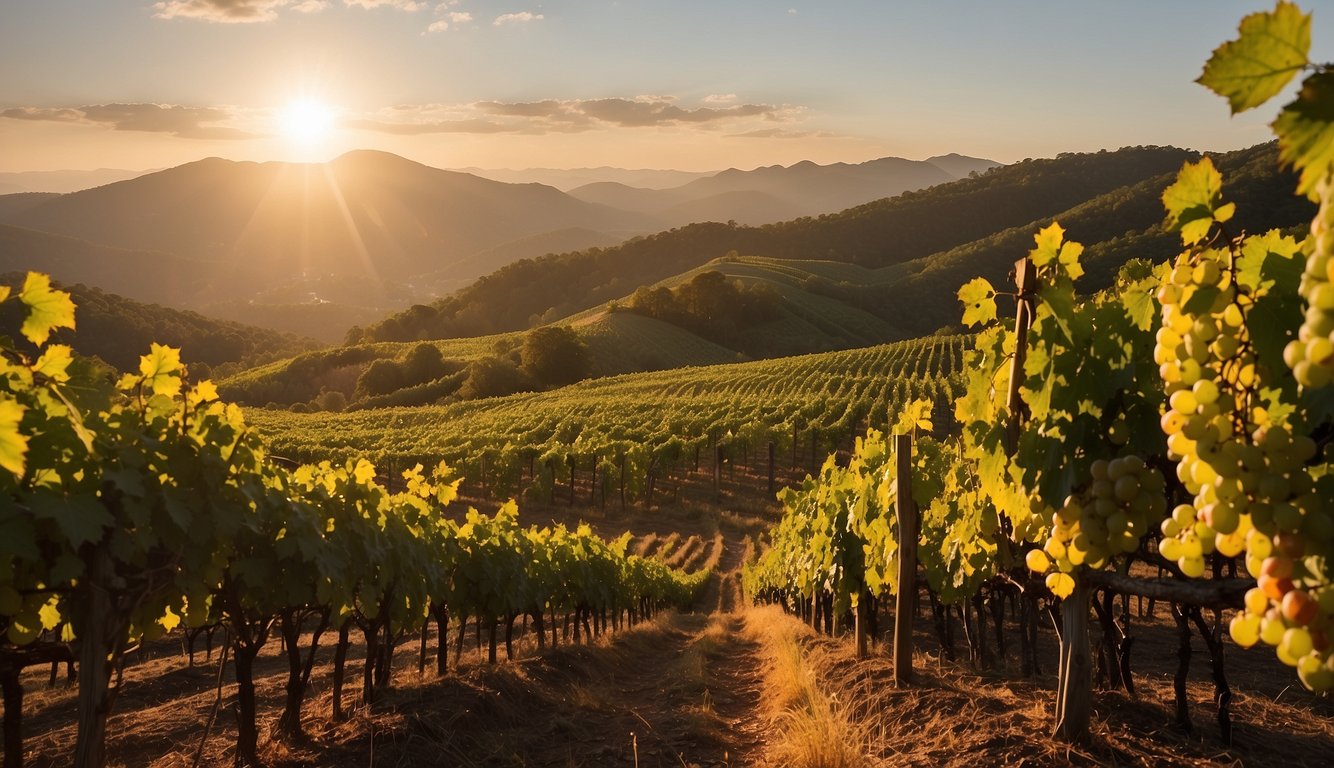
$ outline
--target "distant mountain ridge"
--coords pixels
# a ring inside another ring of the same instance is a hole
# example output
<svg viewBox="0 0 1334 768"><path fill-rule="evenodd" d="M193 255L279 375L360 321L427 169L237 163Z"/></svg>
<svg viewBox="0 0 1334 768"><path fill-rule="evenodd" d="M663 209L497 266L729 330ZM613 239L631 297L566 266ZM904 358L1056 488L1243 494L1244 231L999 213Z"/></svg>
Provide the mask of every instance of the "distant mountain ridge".
<svg viewBox="0 0 1334 768"><path fill-rule="evenodd" d="M151 170L135 170L100 168L89 170L60 170L17 172L0 172L0 195L23 193L69 193L134 178L152 172Z"/></svg>
<svg viewBox="0 0 1334 768"><path fill-rule="evenodd" d="M657 189L679 186L694 180L714 175L719 171L686 171L666 169L630 169L607 166L590 168L553 169L549 168L507 169L493 169L474 167L457 168L453 170L507 183L539 183L548 185L567 192L576 187L599 182L613 182L635 187Z"/></svg>
<svg viewBox="0 0 1334 768"><path fill-rule="evenodd" d="M811 162L715 173L593 168L560 173L676 186L662 191L608 180L601 200L590 191L585 200L540 183L509 183L431 167L385 152L354 150L326 163L240 162L210 158L155 172L89 171L82 176L129 174L133 177L65 194L30 192L0 196L0 263L15 269L46 268L62 280L98 286L132 298L256 321L328 342L340 340L348 328L413 304L432 301L512 262L548 254L614 246L630 238L697 221L763 222L785 220L949 180L951 175L928 162L885 158L865 163L821 166ZM992 166L992 162L949 155L953 174Z"/></svg>
<svg viewBox="0 0 1334 768"><path fill-rule="evenodd" d="M674 226L704 221L732 221L746 225L763 225L800 217L833 213L872 201L965 178L1001 165L993 161L953 154L919 161L887 156L858 164L840 163L821 165L806 160L789 166L776 165L760 167L748 171L732 168L672 188L656 189L637 187L615 181L600 181L569 190L575 198L653 215Z"/></svg>

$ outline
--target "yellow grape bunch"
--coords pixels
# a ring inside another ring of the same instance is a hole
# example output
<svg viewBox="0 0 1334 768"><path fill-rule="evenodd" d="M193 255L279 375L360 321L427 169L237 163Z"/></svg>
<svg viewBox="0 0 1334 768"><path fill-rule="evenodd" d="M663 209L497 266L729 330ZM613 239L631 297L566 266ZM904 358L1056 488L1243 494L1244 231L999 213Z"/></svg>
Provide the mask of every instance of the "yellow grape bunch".
<svg viewBox="0 0 1334 768"><path fill-rule="evenodd" d="M1154 521L1162 518L1166 510L1164 477L1135 454L1109 460L1096 460L1091 466L1091 483L1084 493L1068 497L1060 509L1053 512L1048 537L1042 550L1031 550L1026 557L1027 567L1038 573L1046 573L1046 586L1063 599L1073 591L1075 581L1071 575L1079 566L1100 570L1112 557L1134 552Z"/></svg>
<svg viewBox="0 0 1334 768"><path fill-rule="evenodd" d="M1322 569L1334 531L1315 478L1307 465L1318 453L1312 438L1295 432L1269 409L1272 372L1262 366L1250 333L1251 311L1266 289L1252 278L1238 282L1251 238L1216 248L1208 243L1214 224L1228 221L1232 207L1219 204L1220 178L1207 161L1184 168L1177 184L1164 197L1169 203L1191 184L1215 211L1191 231L1181 228L1187 246L1156 291L1161 313L1154 354L1169 403L1161 421L1170 459L1177 460L1177 476L1194 500L1177 506L1161 524L1160 553L1191 579L1204 576L1207 556L1245 557L1246 569L1259 583L1245 598L1246 610L1231 622L1231 635L1243 647L1262 641L1277 647L1280 660L1297 668L1303 683L1316 690L1334 686L1334 658L1329 655L1328 637L1334 629L1334 596ZM1286 349L1289 366L1304 362L1294 358L1319 345L1309 343ZM1312 319L1320 319L1314 310L1307 314L1303 339L1314 341ZM1308 386L1314 369L1309 363L1303 369Z"/></svg>
<svg viewBox="0 0 1334 768"><path fill-rule="evenodd" d="M1313 249L1307 259L1299 290L1307 304L1306 313L1297 338L1288 343L1284 351L1284 359L1300 385L1306 388L1321 388L1334 381L1334 177L1326 177L1315 186L1321 204L1311 226Z"/></svg>

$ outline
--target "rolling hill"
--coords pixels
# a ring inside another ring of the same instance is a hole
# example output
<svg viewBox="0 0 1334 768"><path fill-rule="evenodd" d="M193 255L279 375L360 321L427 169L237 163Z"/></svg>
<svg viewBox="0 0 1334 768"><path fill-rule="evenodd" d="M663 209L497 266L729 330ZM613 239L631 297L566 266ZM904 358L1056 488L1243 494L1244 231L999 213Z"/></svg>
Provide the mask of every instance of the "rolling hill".
<svg viewBox="0 0 1334 768"><path fill-rule="evenodd" d="M489 334L520 329L560 319L631 294L636 287L668 279L732 252L786 259L838 261L874 269L908 263L986 240L999 232L1045 222L1094 199L1152 180L1160 192L1166 178L1195 153L1175 148L1138 147L1109 152L1064 155L997 168L983 175L881 200L833 214L755 228L714 223L696 224L628 241L618 246L518 261L429 306L420 306L367 329L367 339L404 340ZM1154 226L1161 217L1160 207L1150 219L1121 226L1119 208L1109 206L1102 229L1120 234ZM934 330L938 314L898 330L902 338ZM1137 199L1146 210L1158 204L1147 188ZM952 294L915 297L952 306ZM1027 248L1005 253L1012 262ZM1252 149L1273 159L1273 148ZM1278 177L1271 167L1264 179ZM1242 157L1237 152L1219 159Z"/></svg>
<svg viewBox="0 0 1334 768"><path fill-rule="evenodd" d="M444 312L455 311L453 328L482 327L496 319L513 324L501 334L434 341L446 356L466 361L499 348L513 348L522 330L538 319L572 325L588 343L594 359L590 376L855 348L920 336L957 325L960 311L954 292L978 273L1004 286L1015 259L1028 252L1036 229L1054 219L1089 246L1084 259L1088 272L1080 284L1089 291L1110 285L1121 265L1131 258L1166 259L1177 251L1176 238L1163 230L1160 196L1187 151L1152 148L1034 161L1031 168L1001 168L986 176L826 217L760 229L701 224L612 247L517 263L433 307L418 306L368 329L365 341L401 339L399 343L360 344L347 350L374 349L373 357L403 357L414 340L430 338ZM720 334L635 310L636 287L675 289L708 272L718 272L740 285L763 289L775 307L768 316ZM1238 225L1250 231L1298 227L1311 216L1310 205L1289 195L1292 176L1276 171L1273 145L1262 145L1215 158L1227 179L1225 195L1239 203ZM249 402L293 402L280 398L255 396L277 372L271 370L234 392ZM786 258L792 242L816 242L823 233L826 258ZM759 242L784 256L728 254L702 259L730 245ZM333 379L297 378L296 399L304 400ZM990 213L996 229L987 233L975 218L1000 198L1011 208ZM878 254L865 241L880 227L879 240L903 247ZM933 245L950 243L949 222L956 222L953 245L930 252ZM1111 187L1110 191L1087 195L1093 182ZM973 188L970 194L953 194L962 184ZM1074 171L1099 172L1093 181ZM397 404L427 403L435 399L406 400ZM476 354L458 355L460 344Z"/></svg>

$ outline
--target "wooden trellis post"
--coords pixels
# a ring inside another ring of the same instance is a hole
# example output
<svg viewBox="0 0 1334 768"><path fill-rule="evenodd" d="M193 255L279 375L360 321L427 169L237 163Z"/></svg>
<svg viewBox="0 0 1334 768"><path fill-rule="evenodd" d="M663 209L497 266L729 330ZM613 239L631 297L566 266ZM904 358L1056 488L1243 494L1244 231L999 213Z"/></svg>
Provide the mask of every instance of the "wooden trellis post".
<svg viewBox="0 0 1334 768"><path fill-rule="evenodd" d="M918 524L918 515L911 494L912 435L895 435L894 440L897 484L896 503L899 538L898 589L896 596L893 653L893 674L895 685L910 685L912 674L912 622L915 612Z"/></svg>

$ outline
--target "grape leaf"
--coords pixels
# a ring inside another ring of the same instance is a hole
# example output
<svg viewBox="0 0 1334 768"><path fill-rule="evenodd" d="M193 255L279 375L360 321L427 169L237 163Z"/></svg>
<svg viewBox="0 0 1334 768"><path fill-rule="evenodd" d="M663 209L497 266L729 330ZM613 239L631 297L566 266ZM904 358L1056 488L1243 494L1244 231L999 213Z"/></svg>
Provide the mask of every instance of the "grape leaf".
<svg viewBox="0 0 1334 768"><path fill-rule="evenodd" d="M141 357L139 369L145 384L156 394L174 397L181 391L183 367L181 363L179 350L153 342L149 354Z"/></svg>
<svg viewBox="0 0 1334 768"><path fill-rule="evenodd" d="M51 288L49 276L29 271L22 289L18 295L21 301L29 307L29 314L20 328L22 334L35 345L42 346L47 340L51 331L57 328L75 328L75 306L68 293Z"/></svg>
<svg viewBox="0 0 1334 768"><path fill-rule="evenodd" d="M211 402L219 398L216 386L211 380L203 380L196 384L189 394L188 399L191 405L198 405L204 403Z"/></svg>
<svg viewBox="0 0 1334 768"><path fill-rule="evenodd" d="M72 545L76 548L86 543L93 543L102 540L104 530L115 525L115 519L95 497L74 495L66 497L37 493L29 498L28 505L36 518L53 520Z"/></svg>
<svg viewBox="0 0 1334 768"><path fill-rule="evenodd" d="M1134 326L1143 331L1147 331L1151 329L1158 313L1154 299L1154 290L1159 281L1154 277L1149 277L1125 287L1120 293L1119 300Z"/></svg>
<svg viewBox="0 0 1334 768"><path fill-rule="evenodd" d="M1318 182L1334 174L1334 70L1327 70L1307 78L1296 100L1286 106L1273 123L1273 128L1279 138L1280 159L1300 171L1298 193L1307 195L1314 200Z"/></svg>
<svg viewBox="0 0 1334 768"><path fill-rule="evenodd" d="M166 606L164 615L158 619L158 623L163 627L166 632L172 632L181 622L181 617L172 610L170 606Z"/></svg>
<svg viewBox="0 0 1334 768"><path fill-rule="evenodd" d="M1197 163L1186 162L1179 173L1176 181L1163 192L1161 198L1168 213L1168 222L1173 228L1179 229L1184 245L1194 245L1206 237L1214 221L1230 218L1233 208L1229 206L1221 206L1222 182L1221 174L1215 168L1210 158L1206 156ZM1221 210L1224 218L1218 219L1215 213Z"/></svg>
<svg viewBox="0 0 1334 768"><path fill-rule="evenodd" d="M1259 12L1246 16L1239 25L1239 38L1224 43L1215 50L1196 81L1228 100L1233 114L1259 106L1278 94L1308 61L1311 17L1291 3L1281 0L1272 12Z"/></svg>
<svg viewBox="0 0 1334 768"><path fill-rule="evenodd" d="M959 299L965 306L962 321L967 326L984 324L994 321L997 316L994 287L985 279L979 277L972 280L960 288L957 295Z"/></svg>
<svg viewBox="0 0 1334 768"><path fill-rule="evenodd" d="M22 478L24 471L24 458L27 451L27 438L20 432L19 427L25 408L16 401L0 395L0 468L5 469Z"/></svg>
<svg viewBox="0 0 1334 768"><path fill-rule="evenodd" d="M41 625L44 630L51 630L58 626L62 620L57 601L52 600L43 605L39 610L38 614Z"/></svg>
<svg viewBox="0 0 1334 768"><path fill-rule="evenodd" d="M31 368L34 373L40 374L57 383L63 383L69 381L68 369L72 361L72 350L68 345L57 344L47 347Z"/></svg>
<svg viewBox="0 0 1334 768"><path fill-rule="evenodd" d="M1034 236L1035 248L1030 252L1029 257L1035 266L1042 267L1057 260L1060 255L1064 232L1059 223L1053 222L1052 224L1041 230Z"/></svg>
<svg viewBox="0 0 1334 768"><path fill-rule="evenodd" d="M1294 238L1282 235L1278 230L1272 230L1265 234L1247 237L1242 245L1241 255L1237 260L1237 282L1253 291L1266 293L1278 282L1281 289L1295 294L1305 262L1294 258L1302 247Z"/></svg>
<svg viewBox="0 0 1334 768"><path fill-rule="evenodd" d="M1076 280L1084 274L1084 270L1079 261L1079 257L1083 254L1084 246L1080 243L1071 241L1063 243L1057 257L1058 263L1063 266L1068 277L1072 280Z"/></svg>

